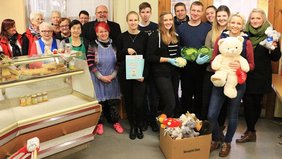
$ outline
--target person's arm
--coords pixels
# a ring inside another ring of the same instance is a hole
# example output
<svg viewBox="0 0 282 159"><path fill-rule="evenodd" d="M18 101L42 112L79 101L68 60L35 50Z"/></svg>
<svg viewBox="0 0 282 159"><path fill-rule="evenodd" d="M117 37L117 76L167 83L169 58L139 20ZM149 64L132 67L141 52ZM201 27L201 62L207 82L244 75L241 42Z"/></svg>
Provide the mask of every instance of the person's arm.
<svg viewBox="0 0 282 159"><path fill-rule="evenodd" d="M270 59L273 61L278 61L279 60L281 56L280 43L277 43L277 47L273 50L272 49L269 55Z"/></svg>
<svg viewBox="0 0 282 159"><path fill-rule="evenodd" d="M220 38L218 38L215 42L213 49L213 51L212 56L210 61L211 63L214 59L219 53L219 47L218 42Z"/></svg>
<svg viewBox="0 0 282 159"><path fill-rule="evenodd" d="M128 54L128 48L125 48L124 45L124 41L123 34L120 34L117 39L117 45L116 43L117 47L117 61L120 62L125 61L125 55Z"/></svg>
<svg viewBox="0 0 282 159"><path fill-rule="evenodd" d="M110 81L112 80L107 77L102 75L101 73L96 66L96 64L95 60L96 56L95 57L97 50L95 49L97 49L94 45L90 45L88 49L87 56L87 58L88 66L91 72L93 72L97 79L101 80L103 82L107 83L112 82Z"/></svg>
<svg viewBox="0 0 282 159"><path fill-rule="evenodd" d="M209 31L206 37L205 41L205 45L206 47L213 48L212 43L212 33L213 32Z"/></svg>
<svg viewBox="0 0 282 159"><path fill-rule="evenodd" d="M35 40L32 44L31 50L29 51L28 56L32 57L33 56L37 56L37 47L36 42Z"/></svg>
<svg viewBox="0 0 282 159"><path fill-rule="evenodd" d="M254 50L252 46L252 44L250 40L247 40L246 43L246 57L250 67L250 71L251 71L253 70L255 66L254 59Z"/></svg>

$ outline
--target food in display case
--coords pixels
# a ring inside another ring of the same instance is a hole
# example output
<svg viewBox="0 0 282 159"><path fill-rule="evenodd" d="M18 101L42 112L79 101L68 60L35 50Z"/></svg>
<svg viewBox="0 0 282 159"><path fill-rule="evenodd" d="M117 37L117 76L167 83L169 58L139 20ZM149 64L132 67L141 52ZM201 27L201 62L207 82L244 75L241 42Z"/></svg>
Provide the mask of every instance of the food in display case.
<svg viewBox="0 0 282 159"><path fill-rule="evenodd" d="M1 55L0 68L0 84L3 83L11 82L19 80L24 80L41 77L45 76L49 76L64 73L71 72L79 70L79 68L77 68L72 65L70 69L69 64L70 63L75 63L76 59L77 56L81 56L79 52L73 52L69 54L50 54L42 56L38 56L34 57L23 56L12 59L9 58L4 55Z"/></svg>
<svg viewBox="0 0 282 159"><path fill-rule="evenodd" d="M77 146L78 145L86 144L94 139L96 126L101 114L101 108L95 96L94 88L88 68L87 61L76 58L77 53L73 53L65 56L58 52L57 54L44 55L31 57L25 56L16 57L11 59L4 56L0 60L0 114L1 118L0 127L0 158L7 158L24 146L24 141L31 137L39 137L41 144L39 154L39 158L44 158ZM75 61L71 70L68 66L70 61ZM66 145L65 143L71 143Z"/></svg>

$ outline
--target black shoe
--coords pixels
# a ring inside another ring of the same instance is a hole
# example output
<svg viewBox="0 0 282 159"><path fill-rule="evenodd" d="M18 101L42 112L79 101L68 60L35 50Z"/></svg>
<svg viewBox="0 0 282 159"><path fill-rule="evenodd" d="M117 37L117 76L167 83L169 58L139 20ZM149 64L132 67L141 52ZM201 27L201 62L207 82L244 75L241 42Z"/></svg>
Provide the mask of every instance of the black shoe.
<svg viewBox="0 0 282 159"><path fill-rule="evenodd" d="M130 131L129 138L132 140L136 139L136 134L137 130L136 132L135 128L130 128Z"/></svg>
<svg viewBox="0 0 282 159"><path fill-rule="evenodd" d="M144 136L143 132L141 128L135 128L137 138L140 139L142 139Z"/></svg>
<svg viewBox="0 0 282 159"><path fill-rule="evenodd" d="M144 121L142 125L142 131L147 131L148 127L148 122L146 121Z"/></svg>
<svg viewBox="0 0 282 159"><path fill-rule="evenodd" d="M159 130L159 126L156 121L151 121L150 125L152 129L153 132L158 132Z"/></svg>

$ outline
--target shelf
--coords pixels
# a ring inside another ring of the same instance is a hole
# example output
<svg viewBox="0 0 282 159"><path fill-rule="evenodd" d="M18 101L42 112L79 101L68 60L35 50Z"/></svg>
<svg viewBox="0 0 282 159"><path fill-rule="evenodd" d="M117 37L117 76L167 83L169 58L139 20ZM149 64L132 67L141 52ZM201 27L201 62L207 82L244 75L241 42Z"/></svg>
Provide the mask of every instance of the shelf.
<svg viewBox="0 0 282 159"><path fill-rule="evenodd" d="M94 109L83 111L82 110L88 109L98 104L98 102L92 98L91 98L80 93L74 92L74 93L55 98L49 99L49 101L27 106L19 106L9 109L0 110L0 116L3 118L0 124L0 136L2 136L17 129L18 135L23 134L33 130L34 129L39 129L45 127L63 122L71 119L76 117L83 116L87 115L89 113L93 113ZM81 112L79 113L73 114L75 112ZM29 125L33 125L33 127L27 126ZM71 114L73 115L65 115L67 114ZM0 143L1 146L1 140Z"/></svg>
<svg viewBox="0 0 282 159"><path fill-rule="evenodd" d="M78 70L76 71L68 72L55 75L51 75L47 76L39 77L32 79L25 80L21 81L14 81L10 83L0 84L0 89L9 88L7 87L12 87L20 85L32 83L42 81L58 78L71 76L81 74L85 73L84 72L83 70Z"/></svg>

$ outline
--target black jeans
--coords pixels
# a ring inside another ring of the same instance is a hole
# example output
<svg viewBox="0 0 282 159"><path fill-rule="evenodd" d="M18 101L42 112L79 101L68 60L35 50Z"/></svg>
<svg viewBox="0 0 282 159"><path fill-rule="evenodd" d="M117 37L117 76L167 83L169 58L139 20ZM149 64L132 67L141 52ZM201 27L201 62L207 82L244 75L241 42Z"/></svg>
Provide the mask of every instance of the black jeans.
<svg viewBox="0 0 282 159"><path fill-rule="evenodd" d="M125 110L126 110L128 120L131 128L136 127L141 127L142 125L142 121L144 114L144 102L146 87L146 81L140 82L136 80L127 80L123 78L119 78L120 85L121 87L121 91L124 97Z"/></svg>
<svg viewBox="0 0 282 159"><path fill-rule="evenodd" d="M150 123L155 122L156 118L158 115L159 100L160 100L159 95L157 91L156 85L153 77L152 76L148 79L147 83L147 87L145 95L144 110L144 114L143 122L148 122Z"/></svg>
<svg viewBox="0 0 282 159"><path fill-rule="evenodd" d="M175 108L177 108L179 104L178 92L179 80L179 76L169 76L167 77L155 77L155 82L157 87L158 93L160 97L162 105L163 104L164 104L164 108L162 111L162 113L166 114L168 117L172 117L173 116L175 112Z"/></svg>
<svg viewBox="0 0 282 159"><path fill-rule="evenodd" d="M247 131L250 131L255 132L255 126L260 116L261 112L261 103L263 96L263 94L245 94L243 98L244 108L244 113L245 119L247 126Z"/></svg>

